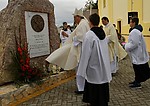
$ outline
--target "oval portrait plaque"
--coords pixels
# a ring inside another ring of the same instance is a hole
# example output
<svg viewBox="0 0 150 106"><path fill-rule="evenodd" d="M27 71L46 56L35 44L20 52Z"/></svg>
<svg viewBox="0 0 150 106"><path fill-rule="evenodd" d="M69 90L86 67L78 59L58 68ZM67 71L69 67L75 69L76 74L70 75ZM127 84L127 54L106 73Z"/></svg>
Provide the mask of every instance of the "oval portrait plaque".
<svg viewBox="0 0 150 106"><path fill-rule="evenodd" d="M34 31L37 32L41 32L44 28L44 19L39 15L34 15L31 20L31 25Z"/></svg>

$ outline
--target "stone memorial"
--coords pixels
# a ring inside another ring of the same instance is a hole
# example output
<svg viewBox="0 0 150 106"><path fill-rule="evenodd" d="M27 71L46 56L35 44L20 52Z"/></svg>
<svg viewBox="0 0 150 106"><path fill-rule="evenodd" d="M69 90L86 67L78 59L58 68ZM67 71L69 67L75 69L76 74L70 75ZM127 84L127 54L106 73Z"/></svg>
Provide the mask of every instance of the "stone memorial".
<svg viewBox="0 0 150 106"><path fill-rule="evenodd" d="M1 11L0 12L0 85L13 81L12 73L12 70L8 70L8 64L12 62L12 60L10 50L16 50L16 42L20 42L20 45L24 45L27 41L28 47L29 55L32 62L35 62L38 66L42 67L45 63L45 59L48 55L59 47L59 37L58 33L57 28L55 25L54 8L53 4L48 0L9 0L8 3L7 7Z"/></svg>

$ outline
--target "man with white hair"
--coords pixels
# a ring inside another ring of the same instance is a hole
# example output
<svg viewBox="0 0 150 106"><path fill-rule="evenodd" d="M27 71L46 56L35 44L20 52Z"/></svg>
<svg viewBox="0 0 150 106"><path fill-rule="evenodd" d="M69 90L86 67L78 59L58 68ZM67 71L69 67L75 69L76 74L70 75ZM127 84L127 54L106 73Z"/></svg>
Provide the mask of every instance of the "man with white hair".
<svg viewBox="0 0 150 106"><path fill-rule="evenodd" d="M80 58L82 43L85 36L84 36L90 29L88 22L88 20L83 16L83 12L82 9L78 10L77 8L73 14L75 23L77 26L73 32L71 34L65 43L63 47L58 49L51 54L46 60L47 61L50 63L57 65L65 70L71 70L76 68L77 69ZM75 93L80 94L82 94L84 90L84 86L85 80L83 77L77 75L76 77L77 85L78 90L76 91L75 92Z"/></svg>

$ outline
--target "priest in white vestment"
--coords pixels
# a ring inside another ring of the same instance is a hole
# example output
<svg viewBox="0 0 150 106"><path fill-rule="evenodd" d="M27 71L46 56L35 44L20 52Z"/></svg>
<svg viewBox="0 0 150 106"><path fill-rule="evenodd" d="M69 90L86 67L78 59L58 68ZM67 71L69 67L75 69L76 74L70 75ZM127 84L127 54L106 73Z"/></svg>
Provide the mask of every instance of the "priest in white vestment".
<svg viewBox="0 0 150 106"><path fill-rule="evenodd" d="M103 25L105 26L104 29L105 32L108 40L109 52L111 67L112 73L116 73L118 69L118 61L126 57L127 55L127 54L120 44L118 40L117 33L113 25L114 24L109 23L109 19L107 17L103 17L102 20Z"/></svg>
<svg viewBox="0 0 150 106"><path fill-rule="evenodd" d="M91 30L87 32L82 46L81 58L79 64L77 75L79 75L86 79L83 97L83 102L90 103L91 106L108 106L109 98L109 83L112 79L110 65L110 60L109 56L107 40L105 36L105 33L102 28L98 27L100 20L100 18L97 13L93 14L89 17L90 22Z"/></svg>
<svg viewBox="0 0 150 106"><path fill-rule="evenodd" d="M84 38L87 31L89 31L90 27L89 28L88 20L83 16L83 12L82 9L78 10L76 9L73 15L74 15L74 19L76 24L77 24L77 26L66 41L64 45L60 48L53 52L46 60L47 61L50 63L57 65L65 70L71 70L77 67L80 59L80 55L82 43ZM84 80L81 76L77 76L76 78L77 82L77 86L78 90L77 89L76 93L83 93L84 87L85 78Z"/></svg>

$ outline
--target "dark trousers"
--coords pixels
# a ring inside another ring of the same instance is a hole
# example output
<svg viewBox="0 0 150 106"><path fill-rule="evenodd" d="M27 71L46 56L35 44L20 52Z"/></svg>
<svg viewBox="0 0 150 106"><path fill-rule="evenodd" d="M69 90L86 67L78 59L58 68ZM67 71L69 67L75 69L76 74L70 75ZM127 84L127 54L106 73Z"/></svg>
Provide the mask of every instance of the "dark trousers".
<svg viewBox="0 0 150 106"><path fill-rule="evenodd" d="M83 97L83 102L90 103L90 106L108 106L109 98L109 83L99 84L92 84L86 81L85 84L84 92Z"/></svg>
<svg viewBox="0 0 150 106"><path fill-rule="evenodd" d="M144 64L138 64L140 65L133 64L133 68L135 73L135 81L138 83L140 83L145 81L150 78L150 70L148 62Z"/></svg>

